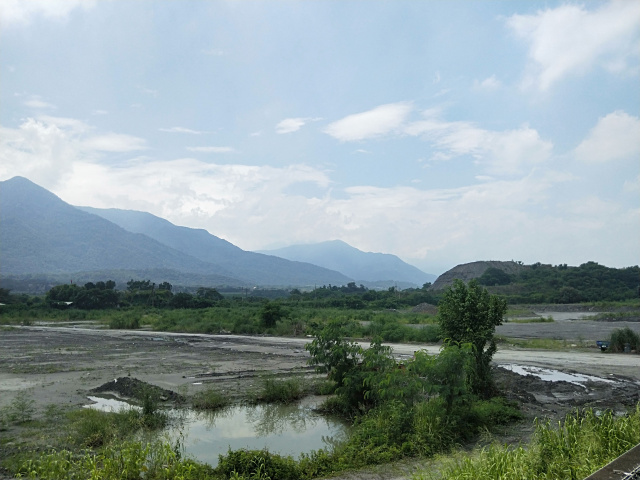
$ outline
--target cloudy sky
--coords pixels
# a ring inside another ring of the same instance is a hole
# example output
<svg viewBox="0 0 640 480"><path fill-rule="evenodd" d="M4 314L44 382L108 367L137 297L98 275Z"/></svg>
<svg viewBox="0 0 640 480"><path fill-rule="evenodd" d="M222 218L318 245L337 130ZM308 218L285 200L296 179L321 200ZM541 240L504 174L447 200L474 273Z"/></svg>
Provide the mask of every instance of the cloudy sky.
<svg viewBox="0 0 640 480"><path fill-rule="evenodd" d="M0 181L21 174L72 204L148 211L183 226L202 228L249 251L338 239L365 251L392 253L428 272L438 274L457 264L477 260L508 260L577 265L590 260L618 268L640 263L640 4L637 0L573 2L543 1L315 1L3 0L0 5Z"/></svg>

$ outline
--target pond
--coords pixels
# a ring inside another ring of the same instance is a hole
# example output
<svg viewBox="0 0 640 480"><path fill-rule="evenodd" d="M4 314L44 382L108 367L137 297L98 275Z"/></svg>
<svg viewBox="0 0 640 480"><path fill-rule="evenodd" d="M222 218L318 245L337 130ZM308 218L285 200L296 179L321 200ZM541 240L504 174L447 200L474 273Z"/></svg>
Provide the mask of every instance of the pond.
<svg viewBox="0 0 640 480"><path fill-rule="evenodd" d="M314 407L319 403L319 398L312 397L291 405L270 404L250 405L236 405L214 412L201 412L190 409L178 409L169 411L172 418L169 426L159 435L165 435L173 445L177 440L182 444L187 455L197 460L215 466L218 462L218 455L227 453L229 449L267 449L271 452L296 458L302 453L306 453L323 448L329 449L335 444L346 439L349 433L349 424L336 418L322 416L314 411ZM105 411L117 411L122 408L132 408L128 403L112 398L91 396L87 398L96 403L85 406Z"/></svg>

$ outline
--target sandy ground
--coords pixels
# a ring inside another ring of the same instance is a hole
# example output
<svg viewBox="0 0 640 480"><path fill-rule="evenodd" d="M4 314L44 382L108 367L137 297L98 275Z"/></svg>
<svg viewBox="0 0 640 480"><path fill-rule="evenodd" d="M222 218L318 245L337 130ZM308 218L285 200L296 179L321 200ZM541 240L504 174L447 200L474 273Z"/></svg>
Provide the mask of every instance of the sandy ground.
<svg viewBox="0 0 640 480"><path fill-rule="evenodd" d="M118 377L130 376L160 387L189 395L211 383L230 395L240 398L257 385L261 376L269 373L281 375L302 374L313 375L313 370L307 365L308 355L303 346L311 339L257 336L178 334L143 331L117 331L69 325L63 326L0 327L0 408L9 404L19 391L28 390L41 410L51 403L73 407L86 404L88 391ZM509 396L521 402L528 418L540 417L559 418L576 406L586 405L604 408L623 409L640 401L640 354L602 354L594 343L593 348L562 351L500 349L493 358L496 365L519 365L544 367L566 372L581 373L609 379L613 383L597 382L574 384L563 382L544 382L534 377L526 377L500 369L496 378ZM566 321L547 324L507 324L512 336L556 337L562 330L568 339L606 338L612 329L621 327L620 322ZM439 347L435 345L392 344L393 352L400 357L409 357L418 349L425 348L431 353L438 353ZM402 478L407 475L383 469L357 478ZM531 431L530 426L511 433L503 440L516 442ZM404 472L411 470L410 466L399 468ZM640 323L630 325L637 331Z"/></svg>

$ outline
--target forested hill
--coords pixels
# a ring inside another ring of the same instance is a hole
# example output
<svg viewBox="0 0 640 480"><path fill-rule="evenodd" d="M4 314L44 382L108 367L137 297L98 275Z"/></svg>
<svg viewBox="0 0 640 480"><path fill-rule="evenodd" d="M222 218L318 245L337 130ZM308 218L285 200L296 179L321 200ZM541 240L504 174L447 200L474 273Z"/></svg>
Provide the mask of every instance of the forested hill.
<svg viewBox="0 0 640 480"><path fill-rule="evenodd" d="M556 266L538 263L527 265L517 262L473 262L475 263L458 266L442 275L431 288L432 291L443 290L455 277L466 281L475 278L493 293L504 295L510 304L527 303L569 303L624 300L636 298L640 295L640 267L634 266L619 269L607 267L594 262L588 262L576 267L563 264Z"/></svg>

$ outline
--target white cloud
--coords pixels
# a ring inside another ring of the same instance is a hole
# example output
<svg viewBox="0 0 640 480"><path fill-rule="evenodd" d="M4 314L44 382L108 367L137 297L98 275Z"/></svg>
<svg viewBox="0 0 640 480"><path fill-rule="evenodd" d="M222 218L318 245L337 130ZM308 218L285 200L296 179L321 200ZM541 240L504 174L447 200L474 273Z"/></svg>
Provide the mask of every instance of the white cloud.
<svg viewBox="0 0 640 480"><path fill-rule="evenodd" d="M42 116L35 119L30 117L17 128L0 127L0 175L5 178L17 175L22 175L46 187L53 187L79 163L89 163L99 160L105 152L122 152L137 151L146 148L144 140L130 135L107 133L96 134L93 127L77 119L60 117Z"/></svg>
<svg viewBox="0 0 640 480"><path fill-rule="evenodd" d="M280 134L291 133L299 130L306 123L307 119L303 118L288 118L283 120L276 125L276 133Z"/></svg>
<svg viewBox="0 0 640 480"><path fill-rule="evenodd" d="M24 102L24 105L30 108L37 109L56 109L56 106L48 102L44 101L38 96L32 96Z"/></svg>
<svg viewBox="0 0 640 480"><path fill-rule="evenodd" d="M30 23L34 17L41 16L48 19L63 20L67 18L73 10L79 7L85 9L91 8L96 4L95 0L3 0L0 4L0 22L4 25L26 25Z"/></svg>
<svg viewBox="0 0 640 480"><path fill-rule="evenodd" d="M576 157L580 160L591 163L602 163L631 158L640 159L640 118L632 116L623 111L616 111L599 119L597 124L575 150Z"/></svg>
<svg viewBox="0 0 640 480"><path fill-rule="evenodd" d="M432 156L432 161L438 161L447 160L456 156L470 155L478 165L482 166L488 174L503 175L512 175L521 173L532 166L542 164L550 158L553 147L552 143L541 139L537 131L527 126L514 130L500 131L491 131L480 128L470 122L445 122L434 116L434 112L428 111L424 120L413 122L405 126L405 132L409 135L422 136L440 150Z"/></svg>
<svg viewBox="0 0 640 480"><path fill-rule="evenodd" d="M83 146L89 150L109 152L128 152L142 150L147 148L145 139L125 134L108 133L106 134L98 135L87 138L82 143Z"/></svg>
<svg viewBox="0 0 640 480"><path fill-rule="evenodd" d="M203 147L187 147L187 150L194 152L205 153L235 153L238 151L232 147L224 146L225 147L208 146Z"/></svg>
<svg viewBox="0 0 640 480"><path fill-rule="evenodd" d="M612 70L624 70L630 67L630 61L637 65L640 18L640 1L613 0L594 10L588 10L582 5L566 4L554 9L548 9L533 15L514 15L507 19L507 25L516 35L529 43L529 57L530 63L523 86L535 85L542 90L546 90L553 84L568 75L585 73L596 65Z"/></svg>
<svg viewBox="0 0 640 480"><path fill-rule="evenodd" d="M307 123L311 121L318 121L322 118L302 117L297 117L295 118L288 118L283 120L276 125L276 133L281 134L291 133L299 130L303 126Z"/></svg>
<svg viewBox="0 0 640 480"><path fill-rule="evenodd" d="M205 133L205 132L200 131L182 127L178 126L174 127L166 128L160 128L159 131L160 131L168 133L181 133L199 135Z"/></svg>
<svg viewBox="0 0 640 480"><path fill-rule="evenodd" d="M324 132L341 141L356 141L383 136L393 133L397 133L410 113L414 109L410 102L400 102L378 106L371 110L364 112L350 115L328 125Z"/></svg>
<svg viewBox="0 0 640 480"><path fill-rule="evenodd" d="M349 187L333 193L333 183L327 172L307 165L272 166L223 165L187 158L164 161L147 158L135 158L112 165L101 161L105 149L115 150L114 145L141 146L128 137L102 133L78 120L49 117L49 121L30 119L16 129L0 128L0 178L22 175L44 186L72 204L148 211L181 225L206 229L246 249L259 249L271 244L312 242L337 237L363 250L390 252L407 259L421 258L439 268L443 262L459 263L481 259L519 259L526 262L579 263L592 259L616 266L632 252L638 252L638 213L611 200L573 194L562 204L555 198L573 178L566 173L543 169L534 170L521 178L498 180L485 175L478 176L478 183L456 188L430 189L402 186L383 188L364 185ZM510 143L538 142L536 132L524 128L503 134ZM493 146L490 132L478 129L481 148L475 141L463 147L490 150ZM313 183L317 193L311 197L292 193L300 190L295 186ZM575 231L591 243L575 248ZM614 249L603 248L604 244L617 245Z"/></svg>
<svg viewBox="0 0 640 480"><path fill-rule="evenodd" d="M491 76L481 81L474 81L474 87L478 89L489 90L495 90L501 87L502 83L497 79L495 75Z"/></svg>

